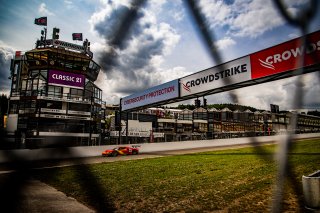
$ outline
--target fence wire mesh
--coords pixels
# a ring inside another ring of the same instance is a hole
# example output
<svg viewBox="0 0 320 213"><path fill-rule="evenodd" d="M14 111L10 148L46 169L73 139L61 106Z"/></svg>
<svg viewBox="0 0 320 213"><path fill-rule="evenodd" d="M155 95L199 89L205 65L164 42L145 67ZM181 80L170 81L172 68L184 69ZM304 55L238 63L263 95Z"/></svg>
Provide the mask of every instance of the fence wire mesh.
<svg viewBox="0 0 320 213"><path fill-rule="evenodd" d="M279 150L276 157L278 164L273 196L271 210L271 212L281 212L282 208L283 193L285 180L287 179L291 182L295 192L299 195L299 189L298 184L293 177L295 177L294 173L288 161L288 154L290 151L293 138L292 137L292 133L287 133L286 137L278 141ZM315 0L310 1L308 7L303 9L297 13L299 15L295 16L289 13L284 2L280 0L275 0L273 1L280 13L288 23L299 29L302 35L301 46L305 46L307 42L305 36L308 32L309 24L316 13L317 3L319 3ZM187 0L186 5L190 11L190 14L193 15L194 19L203 41L212 59L218 64L222 64L221 56L218 50L214 45L215 39L213 32L210 32L205 18L201 13L200 7L198 5L198 1L192 0ZM303 88L302 89L303 81L303 76L299 76L296 82L296 90L294 93L292 107L299 110L302 106ZM298 67L302 67L295 72L302 74L303 72L304 57L298 57ZM240 103L236 93L231 91L230 94L231 98L234 103ZM296 129L297 123L297 116L295 113L292 119L293 129ZM252 146L257 148L260 152L264 152L263 148L259 148L255 146L256 142L252 140ZM224 78L224 84L229 85L228 78ZM303 205L303 201L299 200L300 207ZM317 61L320 59L313 59Z"/></svg>
<svg viewBox="0 0 320 213"><path fill-rule="evenodd" d="M271 212L281 212L285 181L290 182L294 192L298 195L302 193L298 183L294 177L296 176L292 167L288 161L288 154L292 148L293 132L289 132L277 142L279 149L276 157L278 165L271 207ZM11 212L15 212L19 198L26 184L26 180L29 176L30 170L34 167L33 162L25 162L19 161L19 156L16 156L17 161L14 166L17 172L11 174L4 185L1 189L5 191L10 191L9 196L2 197L1 201ZM214 32L210 31L205 17L201 12L198 1L194 0L185 0L185 5L196 24L200 37L205 45L213 61L217 64L222 64L223 61L220 53L215 45L215 40ZM303 36L300 42L303 47L307 42L306 35L308 31L309 24L317 12L316 10L318 2L317 0L311 0L306 8L302 9L294 16L286 11L286 7L284 2L280 0L273 0L274 4L278 10L280 15L291 25L299 29ZM147 2L144 0L134 0L128 12L121 17L120 25L116 26L114 32L110 38L110 46L117 46L121 45L129 31L133 26L138 17L137 12ZM99 203L98 212L109 212L115 210L111 203L105 203L106 198L104 193L99 188L99 182L91 172L88 166L83 165L79 177L85 186L83 189ZM301 108L303 101L303 75L299 75L296 82L296 89L293 100L292 107L297 109ZM256 149L257 153L268 153L263 147L257 145L258 143L254 138L250 138L252 147ZM231 98L233 103L239 103L239 98L235 92L231 91ZM269 156L261 154L259 157L268 162L270 162ZM297 124L297 116L293 115L293 130ZM299 57L298 64L304 64L304 57ZM65 154L70 152L69 148L65 148L60 151ZM298 73L303 73L303 68L294 71ZM228 78L223 78L225 84L229 84ZM300 206L303 206L303 201L298 197ZM114 56L110 55L110 60L114 60ZM8 151L8 157L12 158L11 154ZM320 61L319 57L313 60ZM7 188L10 186L16 186L13 188Z"/></svg>

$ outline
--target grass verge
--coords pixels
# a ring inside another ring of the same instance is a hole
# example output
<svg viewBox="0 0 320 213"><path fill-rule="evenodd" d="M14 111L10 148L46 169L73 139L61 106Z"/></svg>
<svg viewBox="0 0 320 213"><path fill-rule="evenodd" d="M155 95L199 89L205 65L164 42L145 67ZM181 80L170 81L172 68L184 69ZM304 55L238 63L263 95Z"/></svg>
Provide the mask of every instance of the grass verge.
<svg viewBox="0 0 320 213"><path fill-rule="evenodd" d="M215 151L130 161L125 161L40 170L33 173L34 177L52 186L100 212L112 211L117 212L202 212L219 210L231 212L264 212L269 210L272 196L273 186L276 175L276 162L274 161L275 145L270 145L257 148L253 147L220 151ZM290 167L288 171L288 177L285 186L285 197L283 202L284 210L289 211L298 211L303 209L303 203L301 177L319 169L320 155L320 139L299 141L295 144L289 155Z"/></svg>

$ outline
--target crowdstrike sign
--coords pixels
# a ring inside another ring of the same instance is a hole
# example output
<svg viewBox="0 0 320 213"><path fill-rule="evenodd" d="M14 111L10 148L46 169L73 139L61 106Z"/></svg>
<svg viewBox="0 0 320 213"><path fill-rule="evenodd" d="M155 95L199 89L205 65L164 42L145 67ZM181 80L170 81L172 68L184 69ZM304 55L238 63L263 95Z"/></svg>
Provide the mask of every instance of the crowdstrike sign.
<svg viewBox="0 0 320 213"><path fill-rule="evenodd" d="M123 98L121 101L122 110L126 110L146 105L159 102L161 101L168 100L179 97L178 84L178 80L173 80L175 81L168 82L164 84L151 88L145 91L128 96Z"/></svg>
<svg viewBox="0 0 320 213"><path fill-rule="evenodd" d="M247 56L242 58L211 68L183 78L182 77L180 81L180 85L181 97L190 95L206 91L233 84L249 80L251 80L251 69L250 60L249 56Z"/></svg>
<svg viewBox="0 0 320 213"><path fill-rule="evenodd" d="M84 88L85 79L84 75L66 72L55 70L49 70L48 75L48 84L51 85L64 86L73 88L82 89Z"/></svg>
<svg viewBox="0 0 320 213"><path fill-rule="evenodd" d="M250 55L252 67L252 79L260 78L263 77L283 72L295 70L302 67L305 67L319 63L320 53L320 31L307 35L307 45L302 46L300 38L292 40L253 54ZM299 66L298 59L304 56L304 64Z"/></svg>

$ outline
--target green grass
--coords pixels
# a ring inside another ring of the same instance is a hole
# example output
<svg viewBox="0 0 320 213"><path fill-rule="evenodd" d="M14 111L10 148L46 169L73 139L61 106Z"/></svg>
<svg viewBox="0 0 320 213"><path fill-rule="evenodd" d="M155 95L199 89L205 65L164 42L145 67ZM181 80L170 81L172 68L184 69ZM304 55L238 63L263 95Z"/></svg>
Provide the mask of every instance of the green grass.
<svg viewBox="0 0 320 213"><path fill-rule="evenodd" d="M269 210L274 182L276 175L276 163L273 156L277 146L271 145L258 148L243 148L164 157L159 158L96 164L42 170L35 173L34 177L53 186L59 190L87 205L99 211L134 212L202 212L218 210L223 210L231 212L264 212ZM295 144L289 155L289 159L291 167L290 177L285 185L284 209L288 211L296 211L303 207L302 202L301 176L320 169L320 139L301 141Z"/></svg>

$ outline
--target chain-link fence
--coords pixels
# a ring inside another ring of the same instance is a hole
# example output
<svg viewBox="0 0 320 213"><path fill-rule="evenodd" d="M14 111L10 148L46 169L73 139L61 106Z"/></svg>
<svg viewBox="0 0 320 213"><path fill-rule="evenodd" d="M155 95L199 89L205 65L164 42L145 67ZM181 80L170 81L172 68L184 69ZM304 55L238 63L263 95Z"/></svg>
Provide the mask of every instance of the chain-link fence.
<svg viewBox="0 0 320 213"><path fill-rule="evenodd" d="M288 154L290 151L292 140L292 133L288 133L283 139L282 141L277 141L280 148L277 156L278 166L274 190L271 212L280 212L282 205L284 183L287 178L289 182L293 182L294 190L298 195L299 191L299 185L293 177L295 177L294 173L288 161ZM300 11L297 16L294 16L287 11L284 2L280 0L274 0L274 3L282 16L284 17L287 22L300 30L302 35L303 35L301 43L303 47L307 43L305 34L307 34L310 22L315 15L318 1L314 0L310 1L308 7ZM204 43L205 43L212 58L217 64L221 64L222 60L219 52L214 45L215 38L213 32L210 32L205 20L196 1L192 0L186 1L186 5L190 11L194 18ZM294 92L292 108L298 109L302 107L303 88L302 88L303 76L299 76L296 85L296 91ZM239 101L235 92L231 92L231 98L234 103L238 103ZM295 129L297 122L297 115L295 114L292 119L293 129ZM298 61L299 67L303 67L304 61L304 57L299 57ZM254 145L256 141L252 141L252 146L258 148L260 153L265 151L263 149ZM296 70L297 73L303 73L303 68ZM225 84L229 84L228 78L224 78ZM319 61L319 59L315 57L314 61ZM301 204L304 202L299 199L299 203Z"/></svg>

